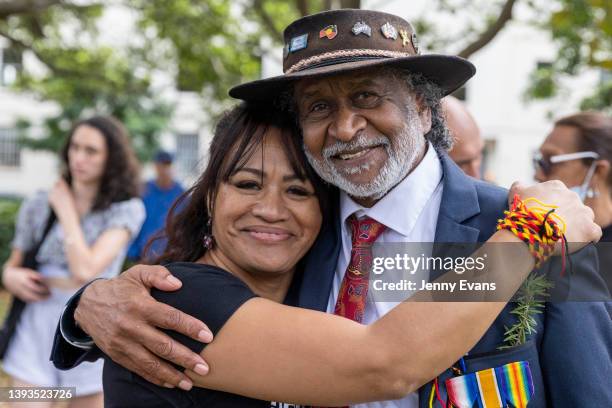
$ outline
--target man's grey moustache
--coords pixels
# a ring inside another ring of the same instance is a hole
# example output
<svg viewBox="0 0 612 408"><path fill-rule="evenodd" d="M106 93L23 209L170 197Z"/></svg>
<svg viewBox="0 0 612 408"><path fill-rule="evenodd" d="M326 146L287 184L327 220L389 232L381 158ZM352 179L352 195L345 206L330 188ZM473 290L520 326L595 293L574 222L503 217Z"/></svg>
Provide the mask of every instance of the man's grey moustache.
<svg viewBox="0 0 612 408"><path fill-rule="evenodd" d="M357 150L372 148L381 146L385 147L389 145L389 141L386 139L382 140L372 141L365 144L346 144L338 145L340 144L333 145L328 147L323 150L323 157L327 158L327 159L340 154L354 153Z"/></svg>

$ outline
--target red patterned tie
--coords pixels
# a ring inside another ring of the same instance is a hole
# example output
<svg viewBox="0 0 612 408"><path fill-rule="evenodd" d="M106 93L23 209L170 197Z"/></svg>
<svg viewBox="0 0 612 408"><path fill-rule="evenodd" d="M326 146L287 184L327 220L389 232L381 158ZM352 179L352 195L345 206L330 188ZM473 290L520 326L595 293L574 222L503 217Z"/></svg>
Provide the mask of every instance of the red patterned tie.
<svg viewBox="0 0 612 408"><path fill-rule="evenodd" d="M352 232L352 245L350 261L344 276L339 292L334 313L360 323L362 322L364 315L368 290L369 276L372 265L372 245L385 229L384 225L368 217L357 219L353 214L348 220L351 226Z"/></svg>

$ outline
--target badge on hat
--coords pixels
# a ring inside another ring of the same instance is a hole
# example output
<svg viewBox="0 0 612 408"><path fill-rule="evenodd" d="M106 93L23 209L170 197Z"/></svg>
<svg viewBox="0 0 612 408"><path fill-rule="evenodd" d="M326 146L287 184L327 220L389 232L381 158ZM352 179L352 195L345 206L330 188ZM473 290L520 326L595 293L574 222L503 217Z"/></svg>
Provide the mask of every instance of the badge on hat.
<svg viewBox="0 0 612 408"><path fill-rule="evenodd" d="M398 35L396 28L389 23L387 21L381 28L382 34L388 39L396 40Z"/></svg>
<svg viewBox="0 0 612 408"><path fill-rule="evenodd" d="M410 42L410 38L407 31L403 29L402 28L399 32L400 35L402 40L402 47L405 47Z"/></svg>
<svg viewBox="0 0 612 408"><path fill-rule="evenodd" d="M411 41L414 49L417 54L420 54L419 44L417 38L416 33L413 32L411 37Z"/></svg>
<svg viewBox="0 0 612 408"><path fill-rule="evenodd" d="M290 42L289 51L293 53L294 52L307 48L308 38L308 34L302 34L304 35L297 36L292 38Z"/></svg>
<svg viewBox="0 0 612 408"><path fill-rule="evenodd" d="M364 22L362 21L357 21L352 28L352 33L355 35L364 34L368 36L369 37L371 37L371 27Z"/></svg>
<svg viewBox="0 0 612 408"><path fill-rule="evenodd" d="M329 25L321 30L319 34L319 38L325 38L325 37L331 40L336 37L338 33L337 26L335 25Z"/></svg>

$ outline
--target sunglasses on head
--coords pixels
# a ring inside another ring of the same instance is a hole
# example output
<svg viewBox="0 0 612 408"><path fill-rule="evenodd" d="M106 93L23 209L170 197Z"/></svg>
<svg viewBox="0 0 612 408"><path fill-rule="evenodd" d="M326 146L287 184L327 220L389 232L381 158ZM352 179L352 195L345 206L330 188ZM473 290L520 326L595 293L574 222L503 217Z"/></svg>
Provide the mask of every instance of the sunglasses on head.
<svg viewBox="0 0 612 408"><path fill-rule="evenodd" d="M599 155L595 152L591 151L581 151L583 152L578 152L566 154L556 155L548 157L544 157L540 152L536 152L533 157L533 164L536 171L540 169L544 175L549 175L552 169L553 165L563 162L582 159L599 159Z"/></svg>

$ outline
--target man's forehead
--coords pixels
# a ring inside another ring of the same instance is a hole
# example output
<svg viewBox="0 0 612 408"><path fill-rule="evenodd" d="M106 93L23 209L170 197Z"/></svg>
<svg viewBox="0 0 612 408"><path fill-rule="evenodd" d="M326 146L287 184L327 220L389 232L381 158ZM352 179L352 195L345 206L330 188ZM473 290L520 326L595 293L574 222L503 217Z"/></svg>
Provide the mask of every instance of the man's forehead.
<svg viewBox="0 0 612 408"><path fill-rule="evenodd" d="M368 71L349 72L337 75L314 78L306 78L295 83L294 91L301 96L307 96L325 88L338 86L342 87L351 88L362 86L383 86L392 82L392 77L383 74L379 71L368 70Z"/></svg>

